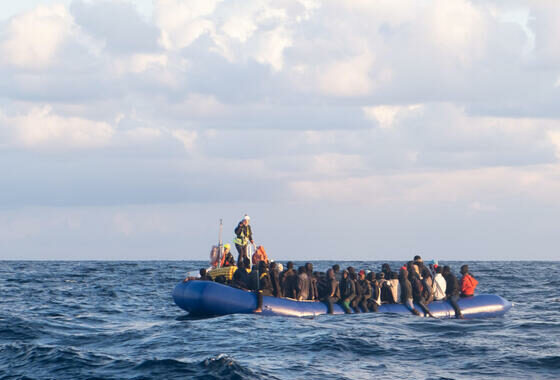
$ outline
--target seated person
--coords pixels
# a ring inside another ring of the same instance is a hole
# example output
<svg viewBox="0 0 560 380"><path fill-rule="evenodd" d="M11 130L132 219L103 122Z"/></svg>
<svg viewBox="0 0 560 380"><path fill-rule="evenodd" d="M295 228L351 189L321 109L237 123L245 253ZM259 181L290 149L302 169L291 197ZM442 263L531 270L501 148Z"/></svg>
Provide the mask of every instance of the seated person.
<svg viewBox="0 0 560 380"><path fill-rule="evenodd" d="M245 267L245 263L244 260L241 260L238 265L237 270L234 272L232 280L232 285L237 288L244 289L248 289L248 285L249 275Z"/></svg>
<svg viewBox="0 0 560 380"><path fill-rule="evenodd" d="M226 244L223 246L224 250L223 255L222 257L220 266L222 267L235 266L235 261L234 257L230 251L230 244Z"/></svg>
<svg viewBox="0 0 560 380"><path fill-rule="evenodd" d="M264 261L268 266L269 261L265 250L263 246L258 246L255 252L252 257L252 261L253 265L258 265L260 261Z"/></svg>
<svg viewBox="0 0 560 380"><path fill-rule="evenodd" d="M462 276L460 280L461 297L469 297L473 296L477 285L478 285L478 281L469 273L469 269L468 265L463 265L460 270Z"/></svg>
<svg viewBox="0 0 560 380"><path fill-rule="evenodd" d="M208 281L212 281L212 278L207 274L207 270L205 268L201 268L199 272L200 276L199 280Z"/></svg>

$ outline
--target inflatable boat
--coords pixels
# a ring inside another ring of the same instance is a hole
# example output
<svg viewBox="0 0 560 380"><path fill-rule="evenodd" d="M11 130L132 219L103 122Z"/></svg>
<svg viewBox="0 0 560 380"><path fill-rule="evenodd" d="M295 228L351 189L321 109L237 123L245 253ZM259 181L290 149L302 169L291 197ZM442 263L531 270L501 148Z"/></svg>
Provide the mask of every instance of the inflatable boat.
<svg viewBox="0 0 560 380"><path fill-rule="evenodd" d="M175 302L179 307L187 311L192 315L201 316L215 316L240 313L245 314L253 314L257 306L257 298L255 293L208 281L193 280L179 283L174 289L172 294ZM315 301L297 301L292 299L264 296L262 310L259 314L269 316L290 316L301 317L327 314L327 307L324 303ZM506 313L513 306L510 302L497 295L484 294L460 299L458 303L466 319L478 318L497 317ZM429 304L429 309L436 318L455 318L454 310L447 301L436 301ZM403 304L383 304L378 308L378 312L412 314ZM334 307L334 314L344 314L344 310L337 303ZM420 306L416 305L416 309L421 312Z"/></svg>

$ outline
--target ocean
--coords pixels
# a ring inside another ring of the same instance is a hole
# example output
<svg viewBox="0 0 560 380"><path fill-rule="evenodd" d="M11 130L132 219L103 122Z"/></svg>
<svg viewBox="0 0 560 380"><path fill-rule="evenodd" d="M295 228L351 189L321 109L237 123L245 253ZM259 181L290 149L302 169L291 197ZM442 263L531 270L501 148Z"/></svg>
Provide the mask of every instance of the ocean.
<svg viewBox="0 0 560 380"><path fill-rule="evenodd" d="M560 379L560 262L466 262L479 282L477 293L497 294L513 302L514 306L504 317L473 320L441 320L389 314L324 315L312 318L267 317L256 315L232 315L203 319L193 318L174 304L171 293L175 285L189 272L205 266L204 262L186 261L101 262L88 261L0 261L0 379L397 379ZM382 262L341 262L341 267L351 266L379 271ZM314 262L315 269L324 270L335 262ZM439 262L451 265L456 274L461 262ZM389 262L395 269L403 263Z"/></svg>

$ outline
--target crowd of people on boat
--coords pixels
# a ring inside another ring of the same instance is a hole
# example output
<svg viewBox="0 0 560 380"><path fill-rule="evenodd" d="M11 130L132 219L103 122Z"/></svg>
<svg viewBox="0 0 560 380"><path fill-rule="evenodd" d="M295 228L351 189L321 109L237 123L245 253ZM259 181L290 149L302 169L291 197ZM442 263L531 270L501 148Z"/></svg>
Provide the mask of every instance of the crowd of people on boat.
<svg viewBox="0 0 560 380"><path fill-rule="evenodd" d="M210 281L214 280L237 288L256 292L258 296L257 312L262 310L262 296L284 297L300 301L320 301L326 304L329 313L333 313L333 305L338 303L346 313L375 312L381 304L401 303L414 314L433 316L428 305L433 301L447 300L453 308L457 318L463 318L461 310L457 303L460 297L472 297L478 282L470 272L468 265L461 266L459 279L454 275L449 266L439 266L437 262L433 261L426 265L420 256L416 256L411 260L394 272L388 263L383 263L378 273L365 269L358 270L351 266L343 269L336 263L325 272L315 271L311 262L296 268L290 260L286 266L266 259L253 261L252 269L248 271L249 259L243 259L236 264L231 262L231 279L227 275L211 276L206 269L200 269L200 279ZM419 306L421 311L415 309L415 304Z"/></svg>
<svg viewBox="0 0 560 380"><path fill-rule="evenodd" d="M300 301L321 301L327 305L328 313L333 313L334 304L339 304L346 313L375 312L383 304L392 304L401 303L413 314L433 317L428 305L434 301L448 301L454 309L456 318L464 318L457 302L460 297L473 297L478 282L470 272L467 264L460 267L461 278L457 279L449 266L439 266L436 260L425 264L422 258L418 255L397 270L393 270L388 263L382 264L379 272L363 269L358 270L351 266L342 269L337 263L324 272L314 270L313 264L309 262L296 268L290 260L285 266L268 259L266 252L262 246L257 247L250 260L248 256L248 243L254 244L248 215L245 216L235 229L236 237L234 243L239 254L237 262L230 251L230 244L225 244L221 253L214 256L212 264L217 270L200 269L200 280L220 282L241 289L253 291L257 294L257 312L262 311L262 296L284 297ZM419 305L421 312L414 306Z"/></svg>

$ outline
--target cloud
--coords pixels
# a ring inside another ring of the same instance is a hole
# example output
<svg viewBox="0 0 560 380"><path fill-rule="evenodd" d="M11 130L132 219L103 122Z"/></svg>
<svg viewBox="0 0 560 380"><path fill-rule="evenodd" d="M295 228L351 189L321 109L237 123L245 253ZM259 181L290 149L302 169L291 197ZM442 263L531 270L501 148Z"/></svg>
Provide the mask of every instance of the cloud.
<svg viewBox="0 0 560 380"><path fill-rule="evenodd" d="M447 220L430 219L440 229L472 218L487 226L500 225L499 217L510 218L523 204L536 210L553 209L558 186L560 111L557 30L559 15L554 2L540 1L509 2L468 0L404 1L229 0L195 1L157 0L152 18L140 14L132 1L74 1L69 8L62 5L42 6L14 16L0 25L0 147L3 152L0 208L55 207L69 208L98 207L110 209L99 220L108 230L96 229L99 237L111 230L117 248L124 238L131 242L165 224L162 235L171 227L162 217L151 225L137 222L165 207L198 207L197 217L219 212L228 204L240 208L249 203L290 220L289 208L301 210L294 222L298 226L343 215L349 223L366 211L390 218L393 210L416 224L428 227L432 209L449 215ZM48 226L46 217L4 223L11 236L40 236L39 226ZM118 210L119 204L148 209L140 212ZM80 213L80 229L96 228ZM62 217L56 225L62 236L67 227ZM547 221L544 217L536 225L547 231ZM391 228L380 222L376 226L389 233Z"/></svg>
<svg viewBox="0 0 560 380"><path fill-rule="evenodd" d="M37 69L52 64L63 43L72 34L73 21L67 9L62 4L50 7L40 6L29 12L13 17L7 25L6 36L0 45L4 62L19 67Z"/></svg>
<svg viewBox="0 0 560 380"><path fill-rule="evenodd" d="M11 137L14 143L22 146L26 148L60 148L64 149L71 148L97 148L107 145L110 141L114 133L113 127L107 123L103 122L96 122L80 118L70 117L66 118L52 113L52 107L48 106L38 108L33 108L28 114L15 116L10 117L0 114L0 122L3 127L11 131Z"/></svg>
<svg viewBox="0 0 560 380"><path fill-rule="evenodd" d="M133 4L125 1L117 1L99 0L92 2L80 0L74 0L70 8L70 12L76 24L86 33L104 44L104 48L116 54L121 55L131 53L135 54L142 53L152 53L159 50L158 42L159 32L155 25L149 23L142 18Z"/></svg>

